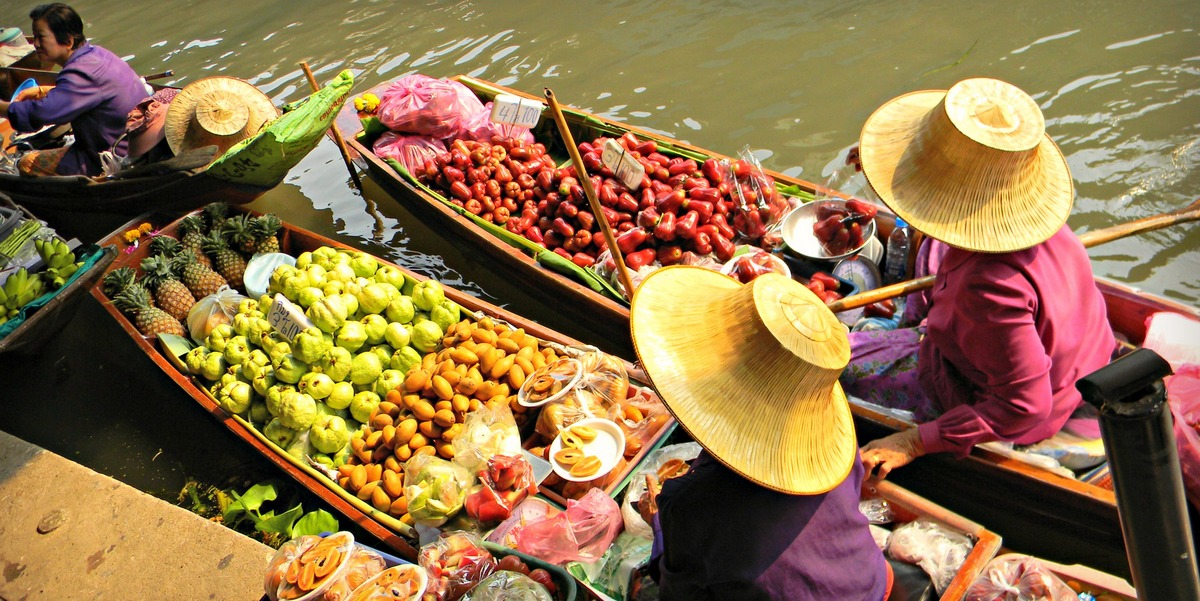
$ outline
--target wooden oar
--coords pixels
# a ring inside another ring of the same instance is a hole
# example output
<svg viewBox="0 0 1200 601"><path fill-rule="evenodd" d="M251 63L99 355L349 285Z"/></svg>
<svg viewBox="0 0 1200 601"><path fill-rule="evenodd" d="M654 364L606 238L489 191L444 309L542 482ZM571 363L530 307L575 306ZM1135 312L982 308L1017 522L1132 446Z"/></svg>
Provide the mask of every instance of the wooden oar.
<svg viewBox="0 0 1200 601"><path fill-rule="evenodd" d="M622 254L617 246L614 235L606 218L598 199L590 178L584 166L580 155L553 91L548 88L544 88L544 93L566 147L570 155L599 229L603 234L606 241L607 247L615 262L617 271L625 290L625 294L628 299L633 299L634 289L631 278L626 269Z"/></svg>
<svg viewBox="0 0 1200 601"><path fill-rule="evenodd" d="M1078 237L1084 247L1088 248L1126 237L1200 219L1200 198L1184 208L1085 233ZM829 303L828 307L835 313L865 306L877 302L930 288L935 282L936 276L931 275L870 290Z"/></svg>

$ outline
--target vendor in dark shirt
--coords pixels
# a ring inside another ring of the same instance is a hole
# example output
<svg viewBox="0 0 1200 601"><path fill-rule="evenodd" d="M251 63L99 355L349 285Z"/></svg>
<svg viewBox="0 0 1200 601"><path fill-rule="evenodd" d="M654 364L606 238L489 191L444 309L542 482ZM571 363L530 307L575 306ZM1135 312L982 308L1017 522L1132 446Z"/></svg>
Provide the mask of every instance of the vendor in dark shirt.
<svg viewBox="0 0 1200 601"><path fill-rule="evenodd" d="M66 148L28 152L19 165L23 175L99 175L102 171L100 152L110 150L124 132L128 113L149 94L145 84L125 62L107 49L90 44L84 36L82 18L66 4L48 4L36 7L31 12L35 48L40 59L62 67L53 86L42 86L26 90L13 102L0 101L0 114L7 116L15 130L21 132L36 131L46 125L71 124L75 142ZM124 155L124 141L117 150Z"/></svg>
<svg viewBox="0 0 1200 601"><path fill-rule="evenodd" d="M643 280L632 302L631 329L638 358L678 423L705 449L687 474L666 481L657 500L654 561L658 569L661 600L883 600L890 589L891 572L858 507L864 472L858 453L850 408L837 380L850 355L845 328L813 293L790 278L770 273L744 285L710 269L678 266L660 269Z"/></svg>

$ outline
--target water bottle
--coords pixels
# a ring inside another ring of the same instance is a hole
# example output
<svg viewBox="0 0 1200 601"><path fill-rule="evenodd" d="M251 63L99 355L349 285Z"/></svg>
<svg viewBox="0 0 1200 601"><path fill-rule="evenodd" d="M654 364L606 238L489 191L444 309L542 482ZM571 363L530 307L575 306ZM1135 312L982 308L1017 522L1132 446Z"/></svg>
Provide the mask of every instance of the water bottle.
<svg viewBox="0 0 1200 601"><path fill-rule="evenodd" d="M895 221L895 226L887 241L883 279L885 284L892 284L907 279L907 268L911 236L909 228L904 220L898 217Z"/></svg>

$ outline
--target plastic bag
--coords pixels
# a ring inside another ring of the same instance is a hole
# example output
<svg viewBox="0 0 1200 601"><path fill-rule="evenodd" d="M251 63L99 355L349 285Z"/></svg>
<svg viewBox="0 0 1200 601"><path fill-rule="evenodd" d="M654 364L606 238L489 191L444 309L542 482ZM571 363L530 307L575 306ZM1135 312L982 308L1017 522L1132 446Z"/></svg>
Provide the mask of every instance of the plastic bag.
<svg viewBox="0 0 1200 601"><path fill-rule="evenodd" d="M472 487L463 503L469 516L485 524L495 523L509 518L514 510L528 495L536 493L537 487L529 461L521 454L511 455L495 454L487 460L485 467L477 472L479 483Z"/></svg>
<svg viewBox="0 0 1200 601"><path fill-rule="evenodd" d="M608 596L617 599L624 599L629 589L633 572L646 563L651 554L653 543L651 539L637 536L624 531L605 552L601 561L585 564L577 563L569 565L569 571L578 578L581 574L591 587L599 589Z"/></svg>
<svg viewBox="0 0 1200 601"><path fill-rule="evenodd" d="M298 537L282 545L270 561L264 581L264 588L271 601L285 600L340 601L347 598L352 590L385 569L384 560L378 553L354 544L353 534L347 532L339 532L326 537L307 535Z"/></svg>
<svg viewBox="0 0 1200 601"><path fill-rule="evenodd" d="M1173 427L1186 495L1193 507L1200 509L1200 365L1184 364L1177 369L1175 374L1165 379L1170 408L1174 418Z"/></svg>
<svg viewBox="0 0 1200 601"><path fill-rule="evenodd" d="M433 455L421 454L411 458L404 465L405 476L404 485L405 496L408 500L408 512L416 523L433 527L440 526L461 509L472 480L470 473L461 466Z"/></svg>
<svg viewBox="0 0 1200 601"><path fill-rule="evenodd" d="M791 207L788 200L777 191L773 178L765 174L761 166L747 145L739 154L739 158L726 163L726 179L731 185L731 195L736 209L732 222L734 229L753 244L771 250L778 244L782 243L782 236L767 237L773 227L782 220Z"/></svg>
<svg viewBox="0 0 1200 601"><path fill-rule="evenodd" d="M516 535L519 551L551 563L562 564L571 561L594 561L600 558L616 537L623 526L620 509L616 502L600 489L591 489L578 501L568 499L566 511L545 520L525 526Z"/></svg>
<svg viewBox="0 0 1200 601"><path fill-rule="evenodd" d="M670 419L670 414L659 397L648 388L635 388L636 392L619 405L613 416L614 420L622 430L625 438L624 458L631 460L640 452L646 442L650 441L665 425Z"/></svg>
<svg viewBox="0 0 1200 601"><path fill-rule="evenodd" d="M477 410L469 413L465 418L462 431L454 440L455 452L454 461L473 473L478 471L494 454L519 455L521 450L521 442L520 433L511 410L507 404L496 404L494 408L484 405Z"/></svg>
<svg viewBox="0 0 1200 601"><path fill-rule="evenodd" d="M917 519L894 529L888 543L887 552L893 558L920 566L930 577L937 591L941 594L953 579L972 548L972 542L963 534L951 531L935 523L922 519Z"/></svg>
<svg viewBox="0 0 1200 601"><path fill-rule="evenodd" d="M418 557L418 564L426 570L429 580L424 598L425 601L454 601L460 598L477 583L496 571L496 560L488 550L484 548L478 536L473 533L458 531L442 533L438 539L421 547Z"/></svg>
<svg viewBox="0 0 1200 601"><path fill-rule="evenodd" d="M382 134L375 142L372 147L374 154L381 159L393 159L400 163L412 174L418 173L423 169L427 160L432 160L439 154L448 152L444 143L439 139L424 135L408 135L390 131Z"/></svg>
<svg viewBox="0 0 1200 601"><path fill-rule="evenodd" d="M517 506L513 511L511 516L494 529L487 537L488 541L511 548L517 548L519 532L527 525L540 522L561 513L561 509L537 497L531 497Z"/></svg>
<svg viewBox="0 0 1200 601"><path fill-rule="evenodd" d="M648 538L653 538L652 527L643 520L636 505L646 491L645 477L653 474L660 483L665 479L686 472L685 468L681 473L677 462L690 462L700 454L701 446L694 442L686 442L662 447L645 458L639 469L629 483L621 508L621 512L625 531L633 535ZM659 472L665 466L671 473Z"/></svg>
<svg viewBox="0 0 1200 601"><path fill-rule="evenodd" d="M398 79L381 95L377 115L383 124L397 132L421 134L443 139L455 136L461 131L463 124L472 121L483 109L483 104L470 90L458 82L442 79L436 79L420 74L413 74Z"/></svg>
<svg viewBox="0 0 1200 601"><path fill-rule="evenodd" d="M508 571L498 571L478 582L462 599L466 601L554 601L548 591L540 584L524 574Z"/></svg>
<svg viewBox="0 0 1200 601"><path fill-rule="evenodd" d="M416 601L421 599L428 581L425 571L422 567L412 564L405 563L390 567L376 575L356 588L350 596L349 601Z"/></svg>
<svg viewBox="0 0 1200 601"><path fill-rule="evenodd" d="M870 204L857 199L847 200L833 199L816 201L814 222L812 227L814 236L820 243L824 251L831 256L839 256L860 248L867 242L864 237L878 209Z"/></svg>
<svg viewBox="0 0 1200 601"><path fill-rule="evenodd" d="M561 429L583 419L591 417L617 418L621 402L625 400L629 385L628 378L621 361L592 347L569 349L568 356L546 365L529 376L518 392L518 403L524 406L541 408L535 430L548 440L555 438Z"/></svg>
<svg viewBox="0 0 1200 601"><path fill-rule="evenodd" d="M203 344L210 332L217 326L223 324L231 324L233 316L237 314L239 303L248 298L229 286L222 286L217 292L198 300L189 311L187 317L188 330L192 340L198 344Z"/></svg>
<svg viewBox="0 0 1200 601"><path fill-rule="evenodd" d="M964 601L1077 601L1080 596L1053 573L1038 559L1020 554L1006 554L992 559L967 590Z"/></svg>
<svg viewBox="0 0 1200 601"><path fill-rule="evenodd" d="M507 124L496 123L491 120L491 113L494 103L490 101L483 105L483 110L468 119L464 119L458 137L484 142L490 142L497 137L521 140L527 144L533 144L536 140L529 128Z"/></svg>

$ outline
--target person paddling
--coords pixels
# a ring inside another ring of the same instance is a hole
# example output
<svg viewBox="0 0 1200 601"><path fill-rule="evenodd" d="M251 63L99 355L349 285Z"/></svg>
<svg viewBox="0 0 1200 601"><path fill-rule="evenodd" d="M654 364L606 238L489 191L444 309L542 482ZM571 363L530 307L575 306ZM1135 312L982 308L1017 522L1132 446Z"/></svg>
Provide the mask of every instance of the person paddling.
<svg viewBox="0 0 1200 601"><path fill-rule="evenodd" d="M870 533L866 517L858 510L863 474L849 405L837 379L851 355L845 329L811 290L780 274L766 274L744 285L720 273L700 267L671 266L654 271L638 288L631 305L631 335L640 361L670 412L704 450L686 474L666 480L656 501L658 512L650 519L656 535L651 565L658 569L661 600L882 600L888 596L893 573Z"/></svg>
<svg viewBox="0 0 1200 601"><path fill-rule="evenodd" d="M858 148L863 173L878 197L909 225L933 240L917 261L936 271L936 282L928 296L927 317L917 326L900 330L850 333L852 358L840 381L850 395L884 406L913 411L920 426L867 443L861 450L865 467L881 477L925 454L943 452L966 456L974 445L992 441L1031 444L1047 439L1066 427L1085 438L1098 438L1098 429L1074 384L1077 379L1107 364L1117 347L1085 248L1066 224L1073 202L1073 180L1063 154L1045 132L1044 118L1035 100L1014 85L994 79L977 78L961 81L947 90L918 91L894 98L875 111L865 123Z"/></svg>
<svg viewBox="0 0 1200 601"><path fill-rule="evenodd" d="M46 125L71 123L75 142L67 147L25 153L18 166L22 175L99 175L102 171L100 153L111 148L125 131L127 115L150 91L129 65L109 50L89 43L83 34L83 22L77 12L67 4L41 4L31 11L34 44L38 57L61 67L53 86L33 87L23 92L12 102L0 100L0 114L6 114L16 132L34 132Z"/></svg>

